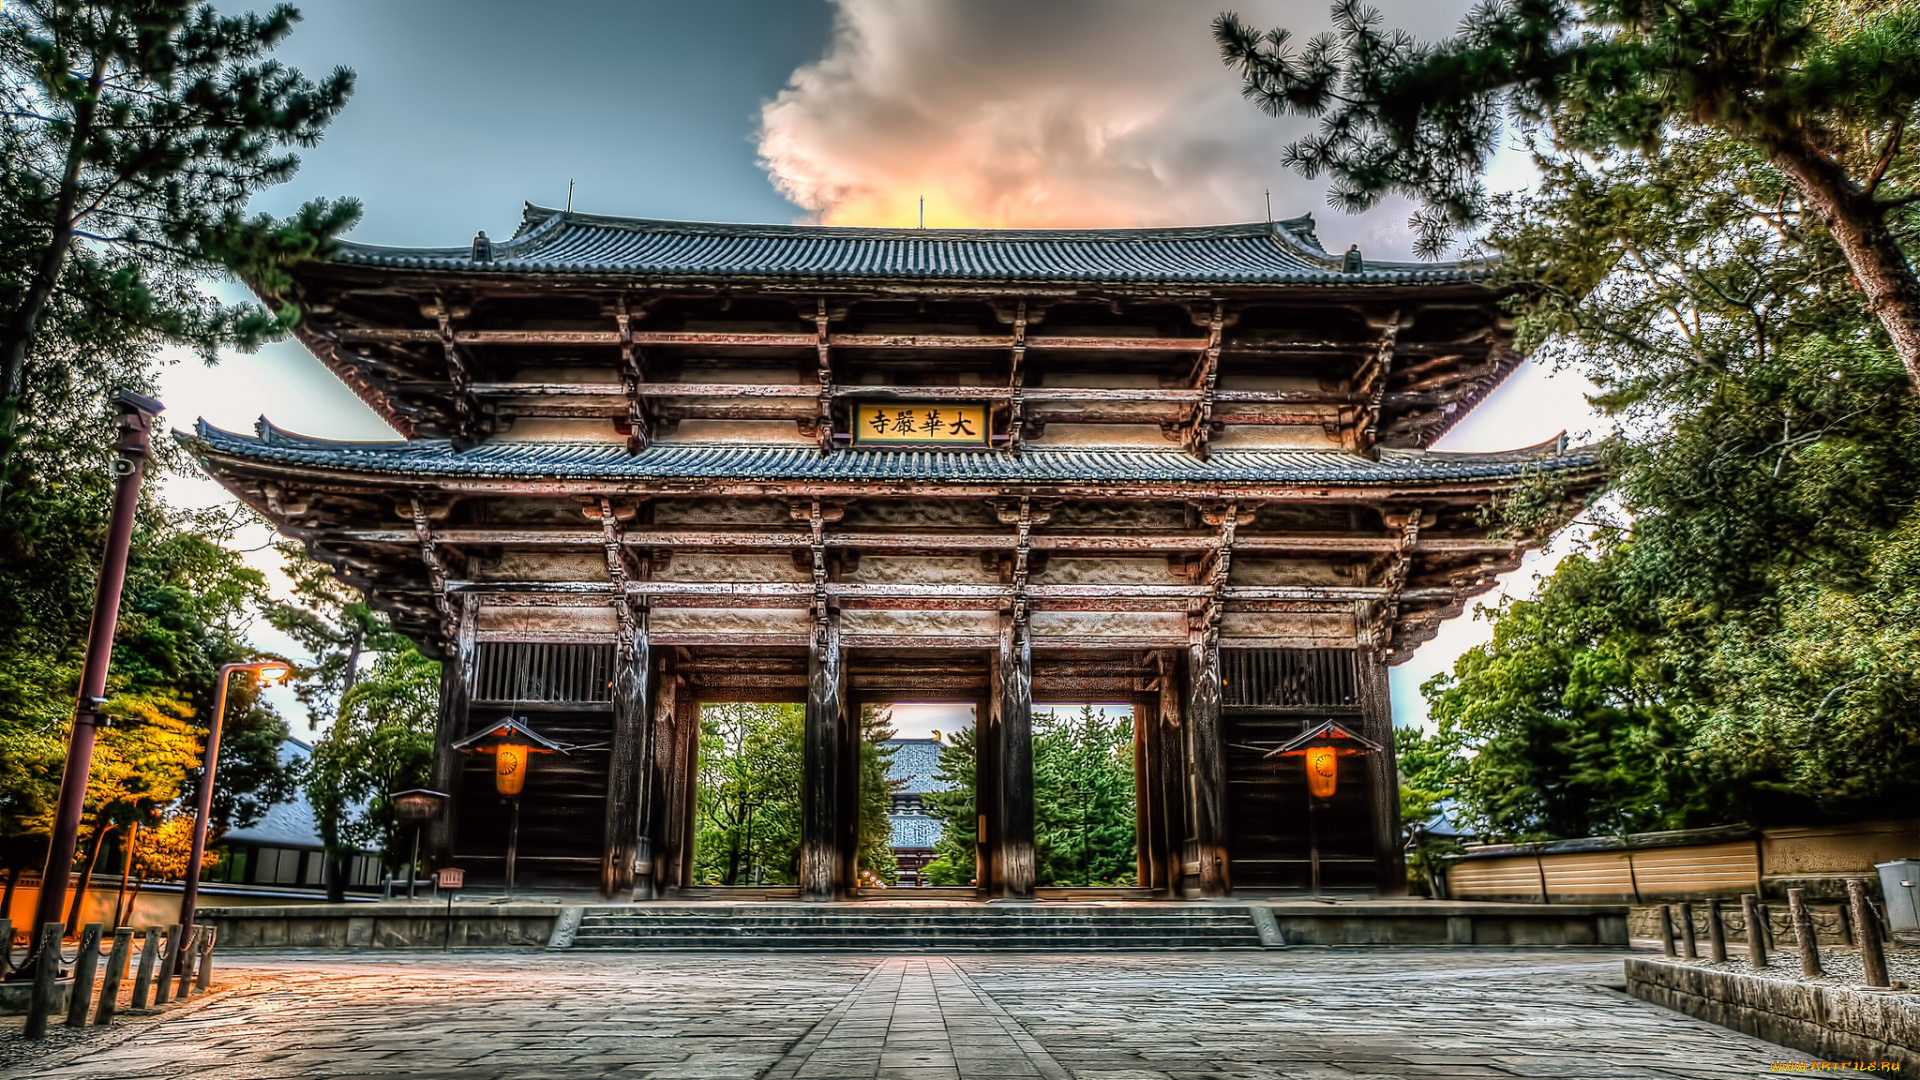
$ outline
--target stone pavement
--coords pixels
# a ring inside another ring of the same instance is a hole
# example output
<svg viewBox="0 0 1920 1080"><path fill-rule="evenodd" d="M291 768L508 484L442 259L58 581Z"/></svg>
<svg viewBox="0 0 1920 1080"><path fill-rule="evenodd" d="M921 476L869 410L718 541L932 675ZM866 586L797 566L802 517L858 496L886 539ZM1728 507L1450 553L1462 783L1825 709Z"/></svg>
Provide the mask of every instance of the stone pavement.
<svg viewBox="0 0 1920 1080"><path fill-rule="evenodd" d="M1098 1080L1395 1080L1514 1077L1626 1080L1756 1076L1802 1055L1625 997L1618 954L1597 951L1293 949L1255 953L1071 954L990 953L895 958L751 953L227 954L215 981L228 989L163 1019L101 1030L67 1031L36 1045L18 1040L20 1018L0 1018L0 1080L119 1080L123 1078L278 1080L400 1076L470 1080L583 1080L587 1077L947 1080L987 1077Z"/></svg>

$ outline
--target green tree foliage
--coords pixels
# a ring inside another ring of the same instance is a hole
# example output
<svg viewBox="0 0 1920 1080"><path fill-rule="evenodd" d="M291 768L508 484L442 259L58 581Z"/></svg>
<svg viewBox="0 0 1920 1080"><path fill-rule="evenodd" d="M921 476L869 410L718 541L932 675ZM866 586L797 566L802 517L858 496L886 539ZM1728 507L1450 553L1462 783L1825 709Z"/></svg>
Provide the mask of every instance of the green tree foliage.
<svg viewBox="0 0 1920 1080"><path fill-rule="evenodd" d="M1105 709L1086 704L1075 710L1040 707L1033 711L1033 759L1035 815L1036 883L1046 885L1116 886L1136 883L1136 823L1133 726L1130 712L1110 717Z"/></svg>
<svg viewBox="0 0 1920 1080"><path fill-rule="evenodd" d="M898 878L898 866L892 850L892 828L889 813L896 784L886 779L896 749L885 744L897 735L891 726L890 707L867 705L861 711L861 743L859 749L859 807L856 833L858 870L869 880L894 885Z"/></svg>
<svg viewBox="0 0 1920 1080"><path fill-rule="evenodd" d="M941 752L935 777L947 785L947 790L927 792L922 797L927 814L940 823L943 828L933 850L933 857L922 872L923 879L933 886L969 886L977 882L977 728L969 727L956 733L935 733L941 744Z"/></svg>
<svg viewBox="0 0 1920 1080"><path fill-rule="evenodd" d="M336 719L314 747L306 777L306 790L328 860L329 896L343 899L348 858L357 850L381 850L388 870L399 869L410 853L411 831L399 820L392 799L398 792L427 786L431 771L440 686L440 665L406 645L378 654L350 691L342 695Z"/></svg>
<svg viewBox="0 0 1920 1080"><path fill-rule="evenodd" d="M1911 574L1920 484L1920 406L1830 233L1770 161L1740 141L1696 129L1655 155L1594 161L1543 153L1540 190L1494 202L1487 245L1540 275L1514 279L1523 340L1592 378L1626 430L1611 452L1619 519L1602 515L1591 554L1567 558L1533 601L1505 604L1496 615L1495 638L1424 688L1443 734L1461 745L1460 816L1489 836L1526 839L1741 821L1763 824L1902 813L1919 791L1920 710L1909 646L1920 634L1920 588Z"/></svg>
<svg viewBox="0 0 1920 1080"><path fill-rule="evenodd" d="M51 309L91 294L152 332L193 345L210 360L219 344L251 345L289 326L298 313L289 307L276 316L254 306L224 307L191 290L191 277L233 266L271 287L275 264L323 253L333 234L353 223L358 206L312 204L287 224L242 216L250 195L291 178L299 160L284 148L314 145L351 92L352 74L340 68L317 84L271 59L272 50L288 35L299 13L284 5L262 15L221 16L201 0L14 0L0 11L0 141L7 161L5 246L4 324L0 331L0 463L11 454L18 418L32 407L29 390L51 358L39 345Z"/></svg>
<svg viewBox="0 0 1920 1080"><path fill-rule="evenodd" d="M694 881L704 885L797 884L801 835L801 782L805 708L796 704L702 703L696 798L696 855Z"/></svg>
<svg viewBox="0 0 1920 1080"><path fill-rule="evenodd" d="M1910 129L1920 125L1920 5L1859 0L1697 0L1664 4L1635 0L1495 0L1473 10L1455 37L1430 45L1382 28L1380 14L1352 0L1334 6L1336 30L1295 51L1287 31L1257 32L1229 13L1213 25L1225 61L1240 72L1247 96L1271 114L1294 113L1323 118L1319 131L1287 147L1286 162L1305 175L1331 174L1334 204L1358 211L1395 192L1425 202L1416 220L1423 253L1438 254L1455 230L1483 222L1489 208L1481 178L1508 124L1547 135L1557 149L1609 158L1624 154L1657 159L1674 142L1714 137L1734 143L1770 166L1794 193L1802 215L1821 226L1847 263L1914 387L1920 387L1920 284L1907 251L1920 198L1920 161Z"/></svg>

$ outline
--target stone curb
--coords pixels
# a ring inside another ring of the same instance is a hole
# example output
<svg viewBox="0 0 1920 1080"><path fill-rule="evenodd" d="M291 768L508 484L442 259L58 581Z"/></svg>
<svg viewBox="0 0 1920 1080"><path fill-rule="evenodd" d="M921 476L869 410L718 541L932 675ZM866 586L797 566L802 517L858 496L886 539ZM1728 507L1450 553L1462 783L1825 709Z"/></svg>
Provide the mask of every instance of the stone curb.
<svg viewBox="0 0 1920 1080"><path fill-rule="evenodd" d="M1903 1071L1920 1070L1920 1001L1903 994L1851 989L1711 969L1656 959L1629 958L1624 962L1628 993L1642 1000L1832 1061L1897 1062Z"/></svg>

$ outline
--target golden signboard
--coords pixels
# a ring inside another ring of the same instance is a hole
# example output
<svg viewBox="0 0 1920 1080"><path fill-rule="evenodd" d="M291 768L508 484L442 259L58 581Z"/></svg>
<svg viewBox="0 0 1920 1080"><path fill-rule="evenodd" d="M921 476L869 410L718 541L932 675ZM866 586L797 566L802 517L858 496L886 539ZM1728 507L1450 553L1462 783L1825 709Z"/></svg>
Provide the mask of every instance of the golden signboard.
<svg viewBox="0 0 1920 1080"><path fill-rule="evenodd" d="M854 444L861 445L931 444L986 447L990 438L986 405L979 404L891 402L858 404L855 409Z"/></svg>

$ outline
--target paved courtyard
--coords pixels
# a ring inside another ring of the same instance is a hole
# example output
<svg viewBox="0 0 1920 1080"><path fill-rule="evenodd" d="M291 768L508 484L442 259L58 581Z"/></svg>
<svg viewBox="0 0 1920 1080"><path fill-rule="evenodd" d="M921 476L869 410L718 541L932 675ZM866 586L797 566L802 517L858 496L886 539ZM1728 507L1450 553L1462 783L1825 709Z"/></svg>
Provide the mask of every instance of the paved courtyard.
<svg viewBox="0 0 1920 1080"><path fill-rule="evenodd" d="M136 1077L247 1080L407 1076L494 1080L586 1077L955 1080L977 1078L1399 1080L1403 1078L1541 1077L1604 1080L1755 1076L1803 1055L1630 999L1619 991L1620 956L1598 951L1295 949L1260 953L872 956L810 954L228 954L215 982L228 990L161 1019L134 1019L110 1030L55 1028L41 1045L19 1041L20 1018L0 1018L0 1080L104 1080Z"/></svg>

